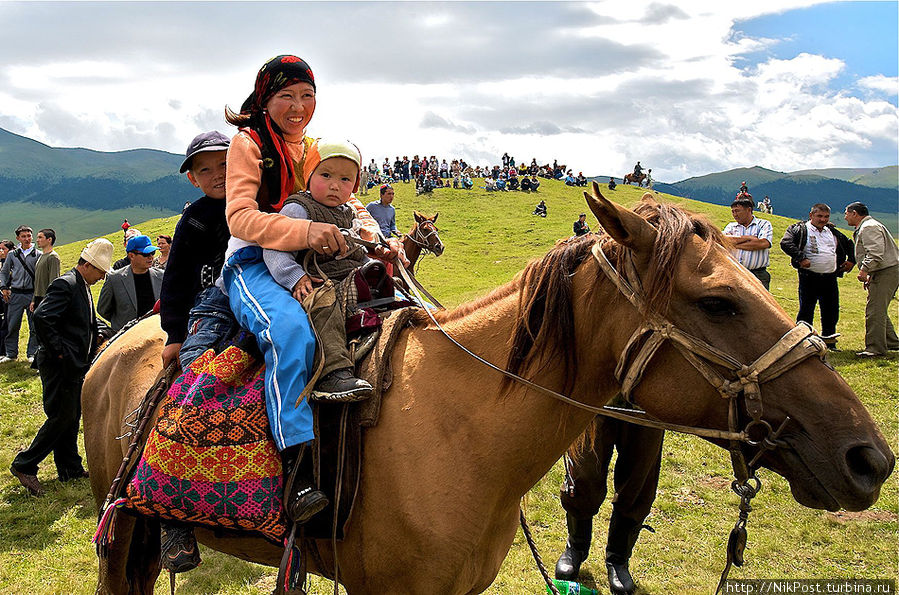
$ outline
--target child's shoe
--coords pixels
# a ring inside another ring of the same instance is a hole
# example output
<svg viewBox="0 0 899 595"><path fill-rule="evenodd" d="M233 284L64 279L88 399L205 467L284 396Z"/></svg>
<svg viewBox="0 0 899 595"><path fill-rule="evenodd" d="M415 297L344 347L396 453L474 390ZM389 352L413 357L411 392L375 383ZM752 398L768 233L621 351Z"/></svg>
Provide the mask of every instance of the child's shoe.
<svg viewBox="0 0 899 595"><path fill-rule="evenodd" d="M310 479L298 475L292 485L288 486L289 493L285 499L285 510L289 519L298 524L303 524L327 507L329 502L327 496L321 491L315 489Z"/></svg>
<svg viewBox="0 0 899 595"><path fill-rule="evenodd" d="M352 402L364 400L370 397L373 391L372 387L367 381L354 377L351 368L343 368L328 373L317 382L311 394L313 400L337 402Z"/></svg>

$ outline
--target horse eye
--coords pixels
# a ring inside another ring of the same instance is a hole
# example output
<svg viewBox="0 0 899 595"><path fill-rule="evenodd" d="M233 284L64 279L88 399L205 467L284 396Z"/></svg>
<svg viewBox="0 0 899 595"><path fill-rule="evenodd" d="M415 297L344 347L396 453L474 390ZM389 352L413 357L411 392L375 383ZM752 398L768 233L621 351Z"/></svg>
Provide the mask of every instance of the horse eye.
<svg viewBox="0 0 899 595"><path fill-rule="evenodd" d="M698 300L697 305L702 311L711 316L735 316L737 313L737 308L735 304L726 298L716 297L706 297Z"/></svg>

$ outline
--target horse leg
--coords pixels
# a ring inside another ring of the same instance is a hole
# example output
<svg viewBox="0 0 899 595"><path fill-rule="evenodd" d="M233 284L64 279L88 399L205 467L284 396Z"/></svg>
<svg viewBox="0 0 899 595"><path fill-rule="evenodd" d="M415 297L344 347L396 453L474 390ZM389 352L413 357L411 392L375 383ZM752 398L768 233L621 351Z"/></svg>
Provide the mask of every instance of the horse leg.
<svg viewBox="0 0 899 595"><path fill-rule="evenodd" d="M134 594L152 594L156 581L161 570L159 524L149 519L124 514L120 514L116 521L114 540L110 545L107 554L99 558L99 573L96 593L105 595Z"/></svg>

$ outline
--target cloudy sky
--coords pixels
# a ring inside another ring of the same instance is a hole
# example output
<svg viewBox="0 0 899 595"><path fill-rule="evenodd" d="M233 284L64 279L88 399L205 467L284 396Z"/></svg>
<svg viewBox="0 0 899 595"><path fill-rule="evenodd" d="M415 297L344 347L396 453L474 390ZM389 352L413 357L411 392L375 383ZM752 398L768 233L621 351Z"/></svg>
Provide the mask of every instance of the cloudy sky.
<svg viewBox="0 0 899 595"><path fill-rule="evenodd" d="M311 3L174 2L108 3L0 2L0 127L54 146L117 150L145 147L182 153L193 135L211 128L233 133L222 117L225 105L237 108L250 91L258 67L272 55L291 52L307 60L316 74L318 106L308 132L314 136L340 135L357 142L367 160L426 153L492 165L505 150L520 160L559 161L588 175L625 174L639 158L663 182L730 168L757 165L784 171L824 167L877 167L898 162L897 2L822 3L809 0L639 2L611 0L593 3L521 2L333 2Z"/></svg>

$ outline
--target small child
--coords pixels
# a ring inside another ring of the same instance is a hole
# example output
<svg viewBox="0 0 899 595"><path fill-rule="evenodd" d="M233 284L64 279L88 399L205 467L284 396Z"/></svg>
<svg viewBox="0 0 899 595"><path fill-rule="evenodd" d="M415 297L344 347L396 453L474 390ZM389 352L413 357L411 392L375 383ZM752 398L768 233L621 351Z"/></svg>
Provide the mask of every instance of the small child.
<svg viewBox="0 0 899 595"><path fill-rule="evenodd" d="M337 142L319 139L310 149L305 161L303 173L307 191L288 196L280 213L289 217L333 224L342 229L353 229L356 218L356 209L346 204L358 188L361 159L358 149L350 142ZM345 323L346 313L342 308L342 300L337 300L332 307L307 310L313 327L317 332L324 362L321 377L312 390L311 397L323 400L359 400L370 395L373 389L369 383L354 376L346 338ZM264 249L263 258L273 278L306 308L305 298L312 293L314 282L320 282L301 266L309 250L288 252ZM350 250L342 259L329 254L317 257L318 269L336 284L352 275L356 269L369 261L363 249Z"/></svg>

